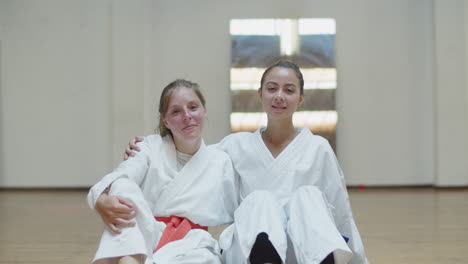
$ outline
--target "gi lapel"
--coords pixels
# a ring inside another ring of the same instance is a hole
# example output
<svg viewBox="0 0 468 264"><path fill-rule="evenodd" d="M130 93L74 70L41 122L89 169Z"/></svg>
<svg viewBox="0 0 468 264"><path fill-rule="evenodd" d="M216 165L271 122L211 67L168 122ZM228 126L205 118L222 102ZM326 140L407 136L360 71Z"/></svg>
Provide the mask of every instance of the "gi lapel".
<svg viewBox="0 0 468 264"><path fill-rule="evenodd" d="M201 167L205 167L205 165L208 160L206 157L205 152L207 148L204 142L202 140L200 148L185 165L179 172L172 170L174 173L173 179L167 186L161 194L159 203L166 205L170 208L172 206L170 201L172 201L185 190L192 187L196 181L200 180L197 174ZM176 159L175 154L173 159L175 164L174 168L176 168Z"/></svg>
<svg viewBox="0 0 468 264"><path fill-rule="evenodd" d="M163 172L164 173L168 175L173 179L175 178L178 172L177 171L177 164L176 149L173 141L171 136L168 135L163 138L162 152L161 154L162 158Z"/></svg>
<svg viewBox="0 0 468 264"><path fill-rule="evenodd" d="M301 154L301 143L310 131L306 128L301 128L300 132L279 155L275 159L264 142L261 133L264 129L264 128L257 130L255 136L255 140L257 147L257 153L265 167L264 173L263 177L267 177L269 180L269 186L274 189L279 183L284 182L284 177L288 177L293 170L294 164L294 158Z"/></svg>

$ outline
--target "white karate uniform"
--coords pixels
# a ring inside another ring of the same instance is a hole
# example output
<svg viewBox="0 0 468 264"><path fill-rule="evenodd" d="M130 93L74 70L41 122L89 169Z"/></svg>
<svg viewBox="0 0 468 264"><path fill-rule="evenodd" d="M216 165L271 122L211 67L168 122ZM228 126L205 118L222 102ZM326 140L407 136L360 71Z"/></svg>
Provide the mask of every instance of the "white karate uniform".
<svg viewBox="0 0 468 264"><path fill-rule="evenodd" d="M353 218L343 175L332 149L326 139L312 134L308 128L301 128L299 133L295 138L275 159L262 139L261 133L266 128L262 128L253 133L244 132L228 135L216 146L228 153L240 178L240 196L241 204L234 214L234 223L225 229L221 235L219 242L223 252L223 257L228 264L248 263L249 254L258 234L264 231L268 236L284 263L320 263L329 253L334 252L335 263L344 263L363 264L367 263L362 242ZM349 238L349 243L345 242L343 236Z"/></svg>
<svg viewBox="0 0 468 264"><path fill-rule="evenodd" d="M112 185L108 194L122 196L130 200L136 207L135 227L124 227L121 234L116 234L106 228L102 237L93 263L115 263L115 257L139 254L143 255L146 263L220 263L220 251L217 243L208 232L198 229L193 229L181 240L170 242L152 254L166 226L163 222L156 221L153 217L164 217L171 216L186 217L194 223L204 226L214 226L232 222L232 214L238 205L238 194L231 160L227 154L213 147L208 147L202 142L201 147L179 171L175 146L170 136L150 135L137 145L142 149L133 157L123 162L113 171L92 187L88 195L89 206L93 209L98 198L107 187Z"/></svg>

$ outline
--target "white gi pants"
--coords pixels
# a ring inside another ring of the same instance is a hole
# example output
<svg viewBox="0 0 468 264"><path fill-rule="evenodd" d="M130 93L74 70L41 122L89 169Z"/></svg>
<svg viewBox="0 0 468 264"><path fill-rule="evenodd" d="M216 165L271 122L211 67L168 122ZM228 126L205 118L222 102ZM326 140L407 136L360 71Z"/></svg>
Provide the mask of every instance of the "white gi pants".
<svg viewBox="0 0 468 264"><path fill-rule="evenodd" d="M213 239L209 233L203 230L196 229L192 230L182 239L168 243L153 254L153 251L157 244L165 228L165 224L155 220L151 210L139 186L132 181L125 178L120 178L113 182L109 194L124 197L131 201L136 207L137 214L134 220L137 224L133 227L129 227L123 228L121 234L116 234L107 228L103 232L93 263L97 264L108 263L117 263L117 258L130 255L142 255L145 264L188 263L221 264L219 252L219 247L217 241Z"/></svg>
<svg viewBox="0 0 468 264"><path fill-rule="evenodd" d="M226 264L233 264L248 263L250 252L258 234L262 232L267 233L271 241L284 263L318 264L333 252L336 264L345 264L352 258L352 253L342 236L336 228L327 203L321 191L313 186L303 186L296 191L288 202L283 206L275 199L274 195L267 191L254 191L245 198L234 214L234 223L224 230L220 237L220 245L223 250L223 258Z"/></svg>

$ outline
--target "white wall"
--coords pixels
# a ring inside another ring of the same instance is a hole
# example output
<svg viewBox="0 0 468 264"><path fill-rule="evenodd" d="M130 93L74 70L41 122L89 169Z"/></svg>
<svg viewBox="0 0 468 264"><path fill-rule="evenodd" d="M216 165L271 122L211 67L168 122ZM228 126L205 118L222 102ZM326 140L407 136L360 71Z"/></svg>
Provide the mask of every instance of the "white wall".
<svg viewBox="0 0 468 264"><path fill-rule="evenodd" d="M456 148L461 157L454 161L438 150L442 141L442 121L452 113L462 111L450 124L457 128L468 128L466 102L465 57L458 54L455 58L463 67L452 82L456 87L447 94L433 74L451 77L443 66L450 59L440 62L440 44L444 38L438 30L452 14L453 5L440 1L412 0L367 0L217 1L146 0L136 1L114 0L100 1L0 0L0 84L1 114L0 161L1 171L0 186L89 186L120 161L125 146L131 136L150 133L155 126L157 100L164 85L178 76L200 82L207 98L209 123L205 136L207 143L214 143L228 133L230 104L229 89L230 42L229 20L235 18L331 17L337 20L336 44L339 82L337 105L339 114L338 137L338 155L349 184L386 185L429 184L436 182L443 185L458 176L456 184L468 184L466 168L460 167L461 161L467 161L466 147L450 145L449 150ZM453 27L446 45L452 45L449 38L464 39L464 34L457 35L458 29ZM457 176L445 175L450 165L459 167ZM453 110L445 97L457 96L457 107ZM466 144L467 134L459 130L456 135ZM465 9L461 8L454 17L463 21ZM459 44L457 50L466 55L465 44Z"/></svg>
<svg viewBox="0 0 468 264"><path fill-rule="evenodd" d="M108 45L109 39L107 15L108 11L105 2L85 1L10 1L0 1L1 55L1 93L2 147L1 156L2 162L0 186L87 186L94 173L102 174L110 165L109 135L111 135L110 124L108 64Z"/></svg>
<svg viewBox="0 0 468 264"><path fill-rule="evenodd" d="M468 62L468 47L465 47L464 53L465 67L465 71L462 73L465 77L465 110L466 108L465 117L465 130L468 131L468 66L467 68ZM464 40L465 46L468 45L468 31L467 33L468 27L468 4L464 4L464 9L463 7L464 12L463 16L464 20L463 24L464 26ZM464 182L463 185L468 185L468 173L465 173L466 177ZM462 160L465 164L468 164L468 156L467 154L464 161ZM464 143L468 145L468 139L465 138L466 142ZM468 149L468 146L466 146L466 149Z"/></svg>
<svg viewBox="0 0 468 264"><path fill-rule="evenodd" d="M433 170L434 154L433 142L432 69L432 13L430 1L351 1L344 7L337 20L337 50L338 74L337 107L339 115L338 126L338 153L348 184L385 185L407 185L432 183L434 178Z"/></svg>
<svg viewBox="0 0 468 264"><path fill-rule="evenodd" d="M149 33L148 24L146 20L149 1L138 1L114 0L110 1L108 14L110 23L109 27L110 35L110 42L108 47L110 54L110 60L108 66L110 74L109 78L111 85L110 95L111 99L110 109L112 114L111 125L112 136L111 141L112 145L111 150L113 164L118 164L122 159L125 146L133 135L143 135L145 126L144 121L146 116L149 111L145 107L147 96L147 91L150 84L148 71L150 67L149 62L150 47L147 44L146 40ZM150 122L153 127L155 122ZM158 48L156 45L151 48Z"/></svg>
<svg viewBox="0 0 468 264"><path fill-rule="evenodd" d="M436 184L440 186L468 185L468 152L467 108L466 55L467 51L466 32L466 17L465 1L461 0L453 1L446 1L436 0L434 5L435 45L435 92L436 124L435 128L436 138L436 176Z"/></svg>

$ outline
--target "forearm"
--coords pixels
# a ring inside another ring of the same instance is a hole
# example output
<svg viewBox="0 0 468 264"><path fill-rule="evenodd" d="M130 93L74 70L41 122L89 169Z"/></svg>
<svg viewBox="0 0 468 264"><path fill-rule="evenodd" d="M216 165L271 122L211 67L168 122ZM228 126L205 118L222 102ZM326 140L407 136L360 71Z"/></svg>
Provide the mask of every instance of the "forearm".
<svg viewBox="0 0 468 264"><path fill-rule="evenodd" d="M88 204L91 209L95 210L96 203L101 196L105 193L106 197L109 192L112 182L121 177L124 175L117 173L114 172L107 175L100 181L93 186L90 190L87 196L87 198Z"/></svg>

